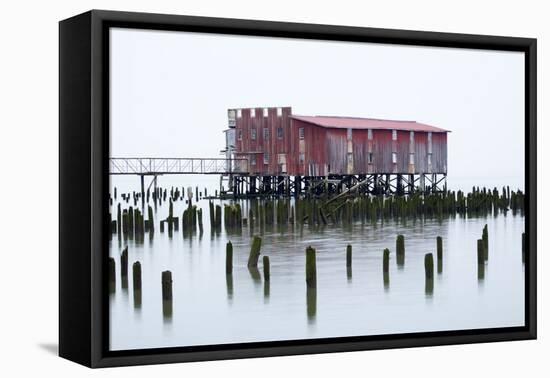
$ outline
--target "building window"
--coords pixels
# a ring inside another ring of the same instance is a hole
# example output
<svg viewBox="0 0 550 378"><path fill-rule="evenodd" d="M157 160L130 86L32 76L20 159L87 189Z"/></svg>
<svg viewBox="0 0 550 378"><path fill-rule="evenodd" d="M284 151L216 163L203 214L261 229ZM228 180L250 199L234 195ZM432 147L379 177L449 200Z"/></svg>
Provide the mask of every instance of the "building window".
<svg viewBox="0 0 550 378"><path fill-rule="evenodd" d="M283 108L279 107L277 109L277 116L280 117L282 116L282 109Z"/></svg>
<svg viewBox="0 0 550 378"><path fill-rule="evenodd" d="M368 129L368 140L372 140L373 138L373 133L372 129Z"/></svg>
<svg viewBox="0 0 550 378"><path fill-rule="evenodd" d="M277 137L278 139L282 139L283 137L283 129L282 127L278 127L277 130Z"/></svg>
<svg viewBox="0 0 550 378"><path fill-rule="evenodd" d="M250 109L250 115L251 117L255 117L255 112L256 114L255 109Z"/></svg>
<svg viewBox="0 0 550 378"><path fill-rule="evenodd" d="M410 131L410 142L414 142L414 131Z"/></svg>
<svg viewBox="0 0 550 378"><path fill-rule="evenodd" d="M255 166L256 164L256 157L254 156L250 158L250 162L251 166Z"/></svg>
<svg viewBox="0 0 550 378"><path fill-rule="evenodd" d="M241 118L242 116L242 111L241 109L237 109L237 118Z"/></svg>
<svg viewBox="0 0 550 378"><path fill-rule="evenodd" d="M242 140L242 131L243 130L239 129L237 131L237 136L238 140Z"/></svg>
<svg viewBox="0 0 550 378"><path fill-rule="evenodd" d="M349 128L347 130L347 139L350 140L352 139L352 130L353 129Z"/></svg>
<svg viewBox="0 0 550 378"><path fill-rule="evenodd" d="M302 152L300 152L299 155L299 163L301 164L305 162L305 154Z"/></svg>
<svg viewBox="0 0 550 378"><path fill-rule="evenodd" d="M368 154L368 164L372 164L373 162L373 154L374 153L370 152Z"/></svg>
<svg viewBox="0 0 550 378"><path fill-rule="evenodd" d="M269 164L269 153L265 152L263 155L263 160L264 164Z"/></svg>
<svg viewBox="0 0 550 378"><path fill-rule="evenodd" d="M392 130L392 140L395 140L393 141L397 140L397 130Z"/></svg>
<svg viewBox="0 0 550 378"><path fill-rule="evenodd" d="M304 128L299 128L299 139L304 139Z"/></svg>
<svg viewBox="0 0 550 378"><path fill-rule="evenodd" d="M409 164L412 164L410 165L414 164L414 153L410 153L409 156Z"/></svg>
<svg viewBox="0 0 550 378"><path fill-rule="evenodd" d="M397 162L397 154L396 152L392 152L392 163L396 164Z"/></svg>
<svg viewBox="0 0 550 378"><path fill-rule="evenodd" d="M432 133L430 132L428 132L428 153L432 154Z"/></svg>
<svg viewBox="0 0 550 378"><path fill-rule="evenodd" d="M256 130L257 129L253 128L251 130L251 138L252 140L256 140Z"/></svg>
<svg viewBox="0 0 550 378"><path fill-rule="evenodd" d="M428 165L431 165L432 163L432 153L429 153L428 156Z"/></svg>
<svg viewBox="0 0 550 378"><path fill-rule="evenodd" d="M266 140L269 138L269 129L267 128L263 128L263 139Z"/></svg>
<svg viewBox="0 0 550 378"><path fill-rule="evenodd" d="M263 108L263 115L264 117L268 117L268 108Z"/></svg>

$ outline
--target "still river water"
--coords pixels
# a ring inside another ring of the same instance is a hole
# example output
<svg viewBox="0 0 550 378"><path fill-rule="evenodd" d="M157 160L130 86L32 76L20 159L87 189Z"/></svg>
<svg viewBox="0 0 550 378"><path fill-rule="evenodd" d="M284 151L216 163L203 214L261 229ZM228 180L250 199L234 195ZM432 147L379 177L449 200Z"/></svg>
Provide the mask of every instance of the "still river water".
<svg viewBox="0 0 550 378"><path fill-rule="evenodd" d="M197 205L203 209L204 235L184 238L180 230L170 238L167 232L160 233L158 223L168 212L167 202L155 210L156 230L152 241L146 234L144 243L138 244L131 240L120 242L114 234L109 253L116 261L116 291L110 295L110 350L117 350L315 338L519 326L524 325L524 269L521 257L521 235L524 230L524 217L512 214L469 219L458 218L401 223L389 222L375 226L355 223L352 227L328 226L322 228L265 226L261 253L270 257L271 279L267 288L263 277L254 279L246 267L251 239L248 227L244 227L241 235L227 234L223 226L220 235L211 235L207 200L201 200ZM424 255L430 252L435 253L437 235L443 238L443 269L441 274L435 273L433 294L425 294ZM305 280L305 248L311 244L317 251L317 296L307 298ZM486 223L489 231L489 256L484 279L478 281L476 244ZM172 271L173 287L173 312L171 317L163 317L161 293L161 273L164 269ZM142 265L142 307L134 306L131 268L136 260ZM129 279L128 288L121 288L120 254L127 242L128 247ZM404 268L396 266L395 241L397 233L405 236L406 255ZM225 271L225 245L229 239L233 244L234 252L232 280L227 281ZM382 267L382 252L385 247L391 249L389 287L384 287ZM353 245L353 266L350 273L346 268L346 244ZM125 187L126 182L115 178L111 184L118 187L119 197L123 190L138 190L139 186ZM180 217L185 205L182 200L174 203L174 215ZM180 180L173 185L190 186L192 182ZM241 202L244 214L248 213L247 202ZM162 179L159 185L171 189ZM116 200L111 211L116 214ZM257 234L261 231L256 226L253 233Z"/></svg>

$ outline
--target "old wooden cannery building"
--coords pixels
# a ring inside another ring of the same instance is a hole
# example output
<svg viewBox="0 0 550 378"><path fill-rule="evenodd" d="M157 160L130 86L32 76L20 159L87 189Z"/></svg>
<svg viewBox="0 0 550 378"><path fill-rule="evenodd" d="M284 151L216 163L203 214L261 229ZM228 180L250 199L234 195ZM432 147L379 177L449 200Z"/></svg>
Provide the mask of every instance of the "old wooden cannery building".
<svg viewBox="0 0 550 378"><path fill-rule="evenodd" d="M447 171L447 130L417 122L336 116L311 116L293 115L290 107L280 107L264 108L228 109L228 122L229 128L226 132L226 153L228 158L236 159L235 164L246 164L247 174L231 175L230 180L233 192L239 194L263 192L298 193L304 190L320 191L325 190L338 192L347 187L357 186L363 191L373 193L406 193L416 190L438 191L444 188Z"/></svg>

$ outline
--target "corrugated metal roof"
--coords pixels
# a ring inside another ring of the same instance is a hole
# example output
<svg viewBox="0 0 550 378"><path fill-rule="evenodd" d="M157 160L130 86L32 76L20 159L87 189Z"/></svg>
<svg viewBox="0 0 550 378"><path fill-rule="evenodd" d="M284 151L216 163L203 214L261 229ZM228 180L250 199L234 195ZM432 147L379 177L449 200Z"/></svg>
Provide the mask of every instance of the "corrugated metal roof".
<svg viewBox="0 0 550 378"><path fill-rule="evenodd" d="M414 121L388 120L368 118L328 116L308 116L290 115L291 118L327 128L376 129L400 130L426 132L451 132L447 130Z"/></svg>

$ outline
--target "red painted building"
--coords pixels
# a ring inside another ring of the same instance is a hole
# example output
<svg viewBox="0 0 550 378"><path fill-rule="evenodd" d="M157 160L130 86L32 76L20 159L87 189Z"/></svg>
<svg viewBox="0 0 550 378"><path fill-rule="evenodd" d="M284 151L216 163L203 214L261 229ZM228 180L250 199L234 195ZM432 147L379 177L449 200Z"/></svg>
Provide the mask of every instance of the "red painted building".
<svg viewBox="0 0 550 378"><path fill-rule="evenodd" d="M229 128L226 132L228 155L249 160L249 174L260 176L314 176L384 174L447 174L447 130L413 121L400 121L350 117L306 116L293 115L290 107L279 108L254 108L232 109L228 110Z"/></svg>

